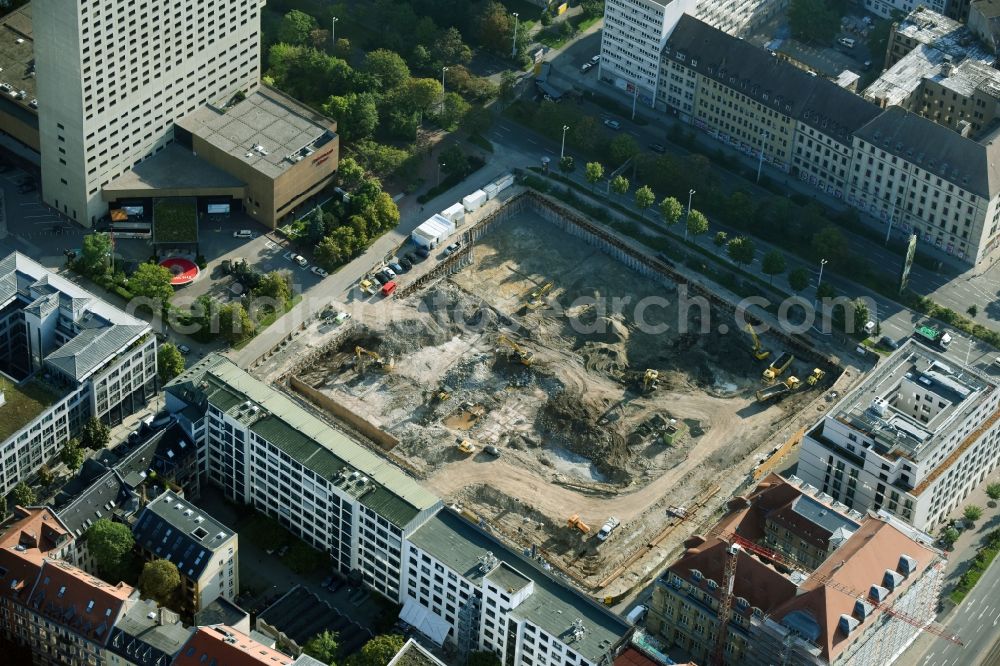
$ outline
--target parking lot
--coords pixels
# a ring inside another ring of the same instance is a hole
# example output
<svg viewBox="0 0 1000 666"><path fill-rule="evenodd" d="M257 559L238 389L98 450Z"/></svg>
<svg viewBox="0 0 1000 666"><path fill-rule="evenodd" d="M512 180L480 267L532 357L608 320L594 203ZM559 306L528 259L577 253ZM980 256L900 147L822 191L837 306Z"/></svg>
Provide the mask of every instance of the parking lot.
<svg viewBox="0 0 1000 666"><path fill-rule="evenodd" d="M881 69L885 54L872 54L869 50L867 41L874 29L874 18L859 14L842 17L841 29L829 45L803 43L791 37L791 32L784 17L780 16L764 25L753 35L747 38L751 43L785 55L827 77L836 77L846 69L860 74Z"/></svg>

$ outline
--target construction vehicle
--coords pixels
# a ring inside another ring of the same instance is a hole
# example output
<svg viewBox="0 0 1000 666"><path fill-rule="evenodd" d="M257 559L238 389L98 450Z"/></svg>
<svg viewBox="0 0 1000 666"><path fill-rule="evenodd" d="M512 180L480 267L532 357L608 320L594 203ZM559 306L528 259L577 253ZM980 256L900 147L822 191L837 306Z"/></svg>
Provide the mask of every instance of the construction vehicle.
<svg viewBox="0 0 1000 666"><path fill-rule="evenodd" d="M953 337L948 333L940 330L934 326L926 325L916 327L914 334L917 338L931 345L946 349L950 346Z"/></svg>
<svg viewBox="0 0 1000 666"><path fill-rule="evenodd" d="M647 392L655 391L658 387L658 382L659 374L657 370L653 369L646 369L643 378L643 390Z"/></svg>
<svg viewBox="0 0 1000 666"><path fill-rule="evenodd" d="M770 355L770 351L764 349L752 325L748 323L746 329L752 339L753 345L751 352L754 357L758 360L766 360Z"/></svg>
<svg viewBox="0 0 1000 666"><path fill-rule="evenodd" d="M809 386L815 386L819 382L825 377L825 371L819 368L814 368L812 372L806 381Z"/></svg>
<svg viewBox="0 0 1000 666"><path fill-rule="evenodd" d="M521 349L519 345L502 334L498 338L498 343L508 349L509 353L509 357L525 366L531 366L533 361L533 352Z"/></svg>
<svg viewBox="0 0 1000 666"><path fill-rule="evenodd" d="M785 557L781 552L769 549L723 528L716 528L707 533L706 538L717 537L728 545L723 577L718 614L719 625L710 664L723 666L726 645L728 637L728 624L731 619L735 573L740 551L748 556L752 553L765 562L773 562L793 571L801 572L804 578L820 585L830 585L840 592L853 597L872 607L872 612L881 611L891 618L903 621L922 631L942 638L960 646L965 646L963 640L936 622L915 617L893 607L891 603L877 601L870 595L833 580L834 573L826 575L816 575L803 571L799 564ZM940 570L944 565L940 562L934 565Z"/></svg>
<svg viewBox="0 0 1000 666"><path fill-rule="evenodd" d="M355 351L355 368L358 374L363 374L367 368L369 359L379 370L388 371L391 367L391 362L380 355L364 348L360 346L356 346Z"/></svg>
<svg viewBox="0 0 1000 666"><path fill-rule="evenodd" d="M794 376L790 376L785 381L773 384L757 391L756 398L758 402L765 402L776 399L799 388L801 384L800 380Z"/></svg>
<svg viewBox="0 0 1000 666"><path fill-rule="evenodd" d="M544 304L544 298L549 291L551 291L554 285L549 281L539 288L531 292L526 306L530 310L534 310Z"/></svg>
<svg viewBox="0 0 1000 666"><path fill-rule="evenodd" d="M766 383L772 382L784 372L791 364L794 360L794 356L789 352L783 352L768 368L763 371L762 378Z"/></svg>
<svg viewBox="0 0 1000 666"><path fill-rule="evenodd" d="M618 526L620 526L620 520L613 516L612 515L604 524L598 532L597 535L598 540L605 541Z"/></svg>
<svg viewBox="0 0 1000 666"><path fill-rule="evenodd" d="M458 450L463 453L469 455L474 454L476 450L475 444L469 439L463 439L457 446Z"/></svg>
<svg viewBox="0 0 1000 666"><path fill-rule="evenodd" d="M576 529L585 534L589 533L591 529L589 526L580 519L578 514L574 514L568 518L568 526Z"/></svg>

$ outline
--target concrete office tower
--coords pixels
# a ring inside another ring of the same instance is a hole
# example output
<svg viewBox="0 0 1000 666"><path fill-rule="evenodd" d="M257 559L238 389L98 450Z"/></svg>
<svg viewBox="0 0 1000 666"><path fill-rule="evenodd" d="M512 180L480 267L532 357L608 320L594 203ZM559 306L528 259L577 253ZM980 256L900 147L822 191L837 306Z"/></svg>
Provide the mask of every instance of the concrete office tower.
<svg viewBox="0 0 1000 666"><path fill-rule="evenodd" d="M250 92L258 87L260 51L259 9L263 0L176 0L168 3L149 0L37 0L32 3L44 201L84 226L91 226L107 211L100 192L103 186L173 141L173 122L207 102L225 101L238 91Z"/></svg>
<svg viewBox="0 0 1000 666"><path fill-rule="evenodd" d="M660 66L660 54L667 39L683 13L694 13L696 0L607 0L605 4L604 26L602 37L600 71L599 75L601 79L631 93L635 93L646 106L652 106L656 97Z"/></svg>

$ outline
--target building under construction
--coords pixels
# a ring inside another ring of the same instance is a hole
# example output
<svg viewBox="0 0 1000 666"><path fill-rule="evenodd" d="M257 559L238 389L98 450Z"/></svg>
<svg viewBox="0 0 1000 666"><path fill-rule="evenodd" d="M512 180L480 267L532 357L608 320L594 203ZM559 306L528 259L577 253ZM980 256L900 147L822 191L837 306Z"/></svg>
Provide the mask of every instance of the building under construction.
<svg viewBox="0 0 1000 666"><path fill-rule="evenodd" d="M723 519L705 535L696 535L687 541L685 554L665 571L655 585L647 623L650 634L700 663L763 666L778 664L845 664L882 666L893 663L923 629L960 643L931 622L936 612L942 576L943 554L932 546L932 538L884 512L864 514L849 509L801 480L769 475L749 495L733 498Z"/></svg>

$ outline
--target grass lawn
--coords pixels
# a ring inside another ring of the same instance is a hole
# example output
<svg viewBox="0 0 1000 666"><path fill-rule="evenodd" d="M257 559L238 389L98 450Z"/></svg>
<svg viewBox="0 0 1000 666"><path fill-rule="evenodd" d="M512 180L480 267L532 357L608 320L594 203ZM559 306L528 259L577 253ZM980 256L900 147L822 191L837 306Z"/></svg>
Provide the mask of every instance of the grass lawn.
<svg viewBox="0 0 1000 666"><path fill-rule="evenodd" d="M196 243L198 239L197 218L196 204L194 200L170 200L160 199L155 202L153 208L154 236L154 243Z"/></svg>
<svg viewBox="0 0 1000 666"><path fill-rule="evenodd" d="M20 386L5 378L0 386L3 391L6 402L0 409L0 441L5 440L26 425L40 414L48 407L56 402L58 397L54 392L44 385L36 381L30 381Z"/></svg>

